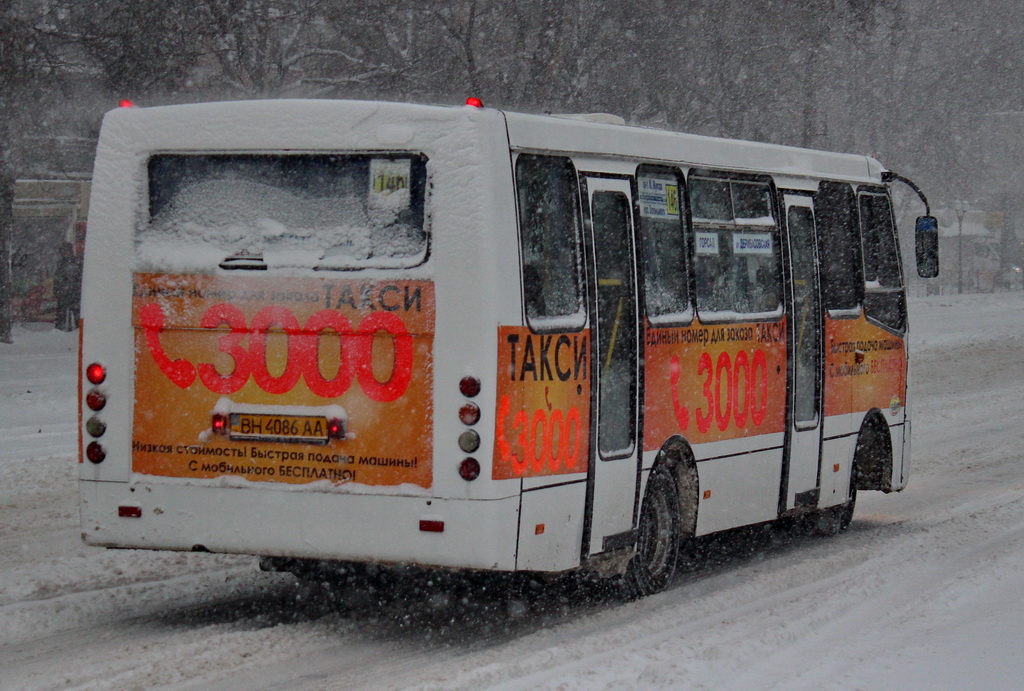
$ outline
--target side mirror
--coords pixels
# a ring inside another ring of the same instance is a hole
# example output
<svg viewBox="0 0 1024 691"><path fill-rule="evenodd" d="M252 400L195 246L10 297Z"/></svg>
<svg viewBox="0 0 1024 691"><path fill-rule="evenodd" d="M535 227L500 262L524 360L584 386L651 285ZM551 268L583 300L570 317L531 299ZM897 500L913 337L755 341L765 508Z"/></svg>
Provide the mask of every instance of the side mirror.
<svg viewBox="0 0 1024 691"><path fill-rule="evenodd" d="M938 223L936 218L932 216L921 216L916 219L915 236L916 259L918 275L923 278L933 278L939 275L938 232Z"/></svg>

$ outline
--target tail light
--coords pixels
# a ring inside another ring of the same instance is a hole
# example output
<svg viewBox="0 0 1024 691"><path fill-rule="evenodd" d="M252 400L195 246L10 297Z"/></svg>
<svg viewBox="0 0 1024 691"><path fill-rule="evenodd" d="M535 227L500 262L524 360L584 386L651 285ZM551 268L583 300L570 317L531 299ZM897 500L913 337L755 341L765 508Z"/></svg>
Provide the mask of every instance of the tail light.
<svg viewBox="0 0 1024 691"><path fill-rule="evenodd" d="M99 411L103 409L107 401L105 394L98 389L91 389L86 397L86 403L89 408L94 411Z"/></svg>
<svg viewBox="0 0 1024 691"><path fill-rule="evenodd" d="M98 464L105 460L106 452L103 446L99 442L93 441L86 447L86 456L91 463Z"/></svg>
<svg viewBox="0 0 1024 691"><path fill-rule="evenodd" d="M459 448L465 453L474 453L479 449L481 442L480 434L472 429L466 429L459 435L458 442ZM459 409L459 419L465 426L472 426L478 423L481 417L481 411L479 405L467 400ZM467 457L458 465L458 473L465 481L472 481L479 477L481 470L480 464L475 458ZM467 398L473 398L481 393L481 380L473 376L466 376L461 379L459 385L460 392Z"/></svg>
<svg viewBox="0 0 1024 691"><path fill-rule="evenodd" d="M463 480L470 481L474 480L480 475L481 469L479 462L475 458L467 457L460 463L458 471Z"/></svg>
<svg viewBox="0 0 1024 691"><path fill-rule="evenodd" d="M460 392L468 398L472 398L478 395L481 390L481 382L477 377L468 376L461 379L460 384Z"/></svg>
<svg viewBox="0 0 1024 691"><path fill-rule="evenodd" d="M105 367L99 363L91 363L86 369L86 376L89 382L95 385L99 385L105 381L106 375Z"/></svg>

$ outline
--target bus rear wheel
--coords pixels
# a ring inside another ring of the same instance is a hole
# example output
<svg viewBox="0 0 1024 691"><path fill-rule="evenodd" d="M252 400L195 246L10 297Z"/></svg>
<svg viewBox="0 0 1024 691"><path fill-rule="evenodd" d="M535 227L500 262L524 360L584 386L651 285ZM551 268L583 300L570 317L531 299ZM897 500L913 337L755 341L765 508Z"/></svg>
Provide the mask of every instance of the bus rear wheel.
<svg viewBox="0 0 1024 691"><path fill-rule="evenodd" d="M650 476L641 510L640 521L635 552L627 567L625 578L626 592L629 597L642 597L660 591L668 584L675 572L678 559L681 523L679 498L676 486L665 470L654 470Z"/></svg>

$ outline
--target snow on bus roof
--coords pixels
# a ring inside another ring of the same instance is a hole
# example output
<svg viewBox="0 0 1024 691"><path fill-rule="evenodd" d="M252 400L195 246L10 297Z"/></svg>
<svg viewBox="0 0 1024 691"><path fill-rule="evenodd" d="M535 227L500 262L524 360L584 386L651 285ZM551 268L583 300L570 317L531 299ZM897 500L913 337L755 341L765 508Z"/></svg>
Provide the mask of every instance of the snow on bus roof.
<svg viewBox="0 0 1024 691"><path fill-rule="evenodd" d="M627 151L630 155L655 161L673 161L696 167L719 168L741 171L745 170L795 176L825 177L879 183L883 168L878 161L863 155L835 153L803 148L682 133L649 128L508 112L506 116L511 146L515 149L570 152L615 156Z"/></svg>
<svg viewBox="0 0 1024 691"><path fill-rule="evenodd" d="M141 108L120 108L107 113L103 127L118 131L117 139L131 151L176 150L224 150L252 148L256 140L266 149L267 132L273 133L274 148L316 150L352 147L354 130L372 121L376 126L376 143L388 149L428 139L433 132L440 136L457 122L497 124L503 116L507 124L509 141L513 149L620 157L624 155L658 162L676 162L690 166L773 173L782 175L820 177L879 183L883 166L871 157L720 138L625 125L613 117L539 115L464 106L444 106L378 101L311 99L282 99L272 100L213 102Z"/></svg>

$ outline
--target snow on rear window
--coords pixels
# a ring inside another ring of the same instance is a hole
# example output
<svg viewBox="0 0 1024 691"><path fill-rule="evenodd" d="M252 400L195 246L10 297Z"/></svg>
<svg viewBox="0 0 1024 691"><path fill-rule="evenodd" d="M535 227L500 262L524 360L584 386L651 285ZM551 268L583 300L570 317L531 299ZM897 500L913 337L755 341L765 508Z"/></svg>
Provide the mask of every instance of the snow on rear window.
<svg viewBox="0 0 1024 691"><path fill-rule="evenodd" d="M306 154L160 154L149 161L149 221L140 225L136 238L137 257L147 269L166 270L225 268L313 268L317 269L400 268L418 265L426 259L428 239L425 223L425 160L422 156Z"/></svg>

